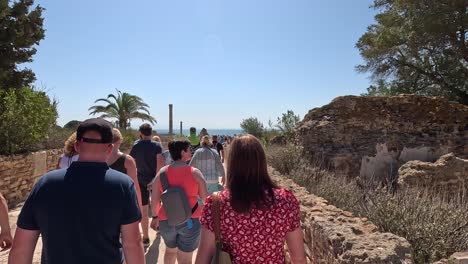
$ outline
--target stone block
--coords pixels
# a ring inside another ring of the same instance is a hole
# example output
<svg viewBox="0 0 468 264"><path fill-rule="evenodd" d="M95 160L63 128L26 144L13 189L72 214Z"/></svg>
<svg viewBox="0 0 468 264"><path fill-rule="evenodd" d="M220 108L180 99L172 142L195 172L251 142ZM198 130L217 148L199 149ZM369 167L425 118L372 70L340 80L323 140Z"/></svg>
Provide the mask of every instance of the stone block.
<svg viewBox="0 0 468 264"><path fill-rule="evenodd" d="M46 151L42 151L40 152L36 152L31 154L32 156L33 167L34 169L32 177L33 176L39 176L45 174L47 171L47 153Z"/></svg>

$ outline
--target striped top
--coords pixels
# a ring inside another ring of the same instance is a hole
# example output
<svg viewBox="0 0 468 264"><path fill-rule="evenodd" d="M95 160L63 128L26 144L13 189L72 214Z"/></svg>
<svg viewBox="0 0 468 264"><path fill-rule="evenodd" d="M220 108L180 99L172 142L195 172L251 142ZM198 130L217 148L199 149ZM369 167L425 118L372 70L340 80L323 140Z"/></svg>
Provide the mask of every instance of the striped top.
<svg viewBox="0 0 468 264"><path fill-rule="evenodd" d="M212 183L217 182L219 177L225 176L225 172L224 167L218 154L216 150L207 147L203 147L196 150L191 160L190 165L194 167L199 169L202 173L205 179L208 183Z"/></svg>

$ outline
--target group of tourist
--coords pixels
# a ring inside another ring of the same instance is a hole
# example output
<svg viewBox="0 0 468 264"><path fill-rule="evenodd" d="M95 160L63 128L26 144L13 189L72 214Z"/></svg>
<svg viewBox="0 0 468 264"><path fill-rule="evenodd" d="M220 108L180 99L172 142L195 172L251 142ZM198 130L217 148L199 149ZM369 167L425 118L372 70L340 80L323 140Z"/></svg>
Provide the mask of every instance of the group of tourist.
<svg viewBox="0 0 468 264"><path fill-rule="evenodd" d="M238 136L231 140L227 137L211 136L204 129L198 136L192 127L189 139L178 139L165 143L152 135L152 127L148 124L140 125L140 140L136 141L128 155L118 150L123 139L119 130L103 119L93 118L82 122L75 133L65 142L64 153L58 164L59 169L43 175L34 186L19 215L14 239L11 243L6 203L3 198L0 204L0 247L4 249L11 247L8 263L15 264L31 263L37 240L41 235L43 244L42 263L49 263L145 263L144 251L150 245L149 226L159 232L165 244L164 263L192 263L193 253L198 247L196 263L212 263L219 250L225 251L233 263L285 263L284 242L288 245L289 253L293 263L306 263L300 220L299 203L290 191L279 188L268 175L265 153L259 140L251 135ZM225 145L229 144L229 155L225 158ZM221 248L216 246L222 240Z"/></svg>

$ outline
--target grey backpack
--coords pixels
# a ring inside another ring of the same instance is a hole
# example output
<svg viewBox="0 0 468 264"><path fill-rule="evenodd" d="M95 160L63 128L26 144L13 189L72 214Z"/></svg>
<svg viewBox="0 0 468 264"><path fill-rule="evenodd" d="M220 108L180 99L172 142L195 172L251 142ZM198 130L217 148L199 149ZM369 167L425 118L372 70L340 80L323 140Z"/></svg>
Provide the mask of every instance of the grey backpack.
<svg viewBox="0 0 468 264"><path fill-rule="evenodd" d="M198 207L198 201L192 209L189 203L189 200L185 191L182 187L178 186L170 186L168 182L167 173L167 167L163 167L160 172L160 178L163 191L161 195L162 205L164 209L170 226L175 226L180 225L185 223L191 219L192 215Z"/></svg>

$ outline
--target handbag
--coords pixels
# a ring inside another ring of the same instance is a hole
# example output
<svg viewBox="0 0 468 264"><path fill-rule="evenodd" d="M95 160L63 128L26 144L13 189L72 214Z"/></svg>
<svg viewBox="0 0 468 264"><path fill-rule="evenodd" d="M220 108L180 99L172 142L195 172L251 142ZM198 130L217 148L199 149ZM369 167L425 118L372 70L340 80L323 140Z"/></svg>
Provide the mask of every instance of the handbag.
<svg viewBox="0 0 468 264"><path fill-rule="evenodd" d="M212 264L230 264L232 263L230 255L225 251L222 250L222 241L220 231L220 202L219 193L217 192L213 194L213 215L214 223L215 239L216 251L211 263Z"/></svg>

